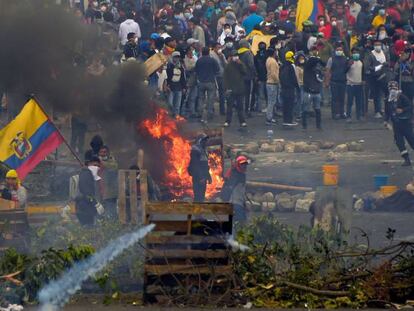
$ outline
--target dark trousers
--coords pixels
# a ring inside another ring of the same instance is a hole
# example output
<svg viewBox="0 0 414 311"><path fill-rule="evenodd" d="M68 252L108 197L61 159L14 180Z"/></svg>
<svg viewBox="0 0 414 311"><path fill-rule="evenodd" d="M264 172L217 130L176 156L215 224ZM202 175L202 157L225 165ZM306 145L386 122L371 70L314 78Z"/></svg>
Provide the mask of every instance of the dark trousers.
<svg viewBox="0 0 414 311"><path fill-rule="evenodd" d="M411 120L406 119L408 120L400 120L393 122L394 139L397 146L402 155L407 154L407 152L405 144L405 139L413 150L414 150L414 138L413 129L411 121Z"/></svg>
<svg viewBox="0 0 414 311"><path fill-rule="evenodd" d="M363 109L363 86L361 85L347 85L347 117L350 118L352 117L352 107L355 99L356 114L356 118L359 120L364 114Z"/></svg>
<svg viewBox="0 0 414 311"><path fill-rule="evenodd" d="M293 123L293 110L296 104L295 103L296 96L295 95L295 89L282 89L281 91L281 95L283 107L283 123Z"/></svg>
<svg viewBox="0 0 414 311"><path fill-rule="evenodd" d="M217 76L216 79L218 90L219 104L220 114L223 115L225 114L225 94L224 85L224 81L222 76Z"/></svg>
<svg viewBox="0 0 414 311"><path fill-rule="evenodd" d="M342 117L344 114L345 93L346 87L346 83L344 82L331 82L331 93L332 99L331 107L332 117L338 117L338 116Z"/></svg>
<svg viewBox="0 0 414 311"><path fill-rule="evenodd" d="M206 180L202 180L196 179L194 177L192 178L193 184L194 202L204 202L205 200L205 195L207 182Z"/></svg>
<svg viewBox="0 0 414 311"><path fill-rule="evenodd" d="M414 97L414 82L401 82L401 87L402 93L410 99L410 101L412 101Z"/></svg>
<svg viewBox="0 0 414 311"><path fill-rule="evenodd" d="M387 94L387 86L385 82L385 81L380 80L378 81L373 78L371 78L370 85L370 89L373 99L374 103L375 113L380 113L382 110L382 103L384 96L384 92L386 96Z"/></svg>
<svg viewBox="0 0 414 311"><path fill-rule="evenodd" d="M238 116L240 124L244 123L245 119L243 109L243 102L244 96L242 95L235 95L231 94L233 95L228 96L227 101L226 122L231 124L233 112L233 108L236 109Z"/></svg>
<svg viewBox="0 0 414 311"><path fill-rule="evenodd" d="M246 89L244 101L245 107L245 111L246 113L250 113L252 110L253 88L253 80L246 80L244 81L245 85L245 89Z"/></svg>

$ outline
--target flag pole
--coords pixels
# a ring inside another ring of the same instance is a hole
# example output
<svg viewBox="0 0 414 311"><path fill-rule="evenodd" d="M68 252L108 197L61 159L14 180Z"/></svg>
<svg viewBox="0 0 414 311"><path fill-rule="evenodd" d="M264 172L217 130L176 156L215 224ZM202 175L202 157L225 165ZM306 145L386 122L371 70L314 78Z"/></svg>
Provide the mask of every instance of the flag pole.
<svg viewBox="0 0 414 311"><path fill-rule="evenodd" d="M62 137L63 141L68 148L79 163L82 166L84 166L84 164L79 157L73 148L70 146L61 132L56 126L53 122L49 117L45 110L42 106L39 101L34 94L30 94L29 99L33 99L37 103L39 107L42 111L47 117L47 118L50 122L61 137Z"/></svg>

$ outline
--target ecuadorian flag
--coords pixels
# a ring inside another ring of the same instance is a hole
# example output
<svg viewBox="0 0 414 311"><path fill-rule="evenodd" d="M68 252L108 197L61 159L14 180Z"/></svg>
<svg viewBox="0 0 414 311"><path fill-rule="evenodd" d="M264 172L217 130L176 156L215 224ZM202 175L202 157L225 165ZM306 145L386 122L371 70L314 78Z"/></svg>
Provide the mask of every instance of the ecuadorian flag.
<svg viewBox="0 0 414 311"><path fill-rule="evenodd" d="M25 105L19 114L5 127L0 132L0 160L6 164L11 168L17 171L21 180L40 162L50 153L56 149L64 140L54 125L42 109L34 99L30 99Z"/></svg>
<svg viewBox="0 0 414 311"><path fill-rule="evenodd" d="M308 20L313 21L311 22L316 22L318 16L324 14L324 8L323 3L319 0L299 0L297 5L296 18L296 27L297 31L302 31L302 23Z"/></svg>

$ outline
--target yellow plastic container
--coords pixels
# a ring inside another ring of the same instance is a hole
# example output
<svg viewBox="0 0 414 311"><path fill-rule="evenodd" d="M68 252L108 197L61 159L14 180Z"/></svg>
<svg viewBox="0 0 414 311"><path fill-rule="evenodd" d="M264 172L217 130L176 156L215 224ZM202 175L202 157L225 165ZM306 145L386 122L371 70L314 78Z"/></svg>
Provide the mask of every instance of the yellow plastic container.
<svg viewBox="0 0 414 311"><path fill-rule="evenodd" d="M380 188L380 192L386 197L390 196L395 193L398 189L398 187L396 186L391 186L387 185L389 186L383 186Z"/></svg>
<svg viewBox="0 0 414 311"><path fill-rule="evenodd" d="M326 186L333 186L338 185L339 175L339 166L337 165L324 165L322 166L323 176L323 184Z"/></svg>

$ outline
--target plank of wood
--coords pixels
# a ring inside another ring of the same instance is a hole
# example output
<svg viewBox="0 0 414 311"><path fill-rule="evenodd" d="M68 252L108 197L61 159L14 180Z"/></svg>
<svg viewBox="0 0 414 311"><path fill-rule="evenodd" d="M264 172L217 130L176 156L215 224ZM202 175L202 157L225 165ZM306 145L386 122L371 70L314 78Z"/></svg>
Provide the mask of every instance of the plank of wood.
<svg viewBox="0 0 414 311"><path fill-rule="evenodd" d="M37 214L59 214L62 212L63 206L58 206L57 202L56 204L34 205L30 205L26 207L26 211L28 215ZM69 205L71 214L75 214L76 211L74 202L71 202L67 205Z"/></svg>
<svg viewBox="0 0 414 311"><path fill-rule="evenodd" d="M119 188L118 193L118 211L119 219L122 224L126 224L126 183L125 179L126 175L125 171L121 170L119 170L118 175L118 184Z"/></svg>
<svg viewBox="0 0 414 311"><path fill-rule="evenodd" d="M228 250L197 250L175 249L166 250L164 249L147 249L146 256L150 258L228 258Z"/></svg>
<svg viewBox="0 0 414 311"><path fill-rule="evenodd" d="M265 182L261 182L247 181L245 186L252 188L264 188L278 190L286 190L299 191L303 191L308 192L314 190L310 187L304 187L285 185L281 184L277 184Z"/></svg>
<svg viewBox="0 0 414 311"><path fill-rule="evenodd" d="M156 275L179 274L213 274L218 275L231 273L233 267L228 265L222 266L215 266L197 265L199 266L193 265L145 265L144 268L145 273L150 274Z"/></svg>
<svg viewBox="0 0 414 311"><path fill-rule="evenodd" d="M131 223L135 225L139 223L139 217L142 215L138 215L138 211L137 192L137 188L136 171L128 171L129 183L129 197L131 216Z"/></svg>
<svg viewBox="0 0 414 311"><path fill-rule="evenodd" d="M142 170L141 168L140 175L140 189L141 201L142 217L144 221L146 218L146 208L149 201L148 188L148 173L146 170Z"/></svg>
<svg viewBox="0 0 414 311"><path fill-rule="evenodd" d="M187 214L196 215L233 215L233 209L232 204L228 203L198 203L176 202L149 202L146 206L146 214L156 214L154 213L162 214L181 214L189 215Z"/></svg>
<svg viewBox="0 0 414 311"><path fill-rule="evenodd" d="M162 231L166 231L179 232L183 233L187 232L187 221L150 221L147 223L153 223L156 225L153 231L153 232Z"/></svg>
<svg viewBox="0 0 414 311"><path fill-rule="evenodd" d="M146 244L198 244L202 243L209 244L222 244L225 242L223 238L214 236L199 236L195 235L167 236L159 236L149 235L146 239Z"/></svg>

